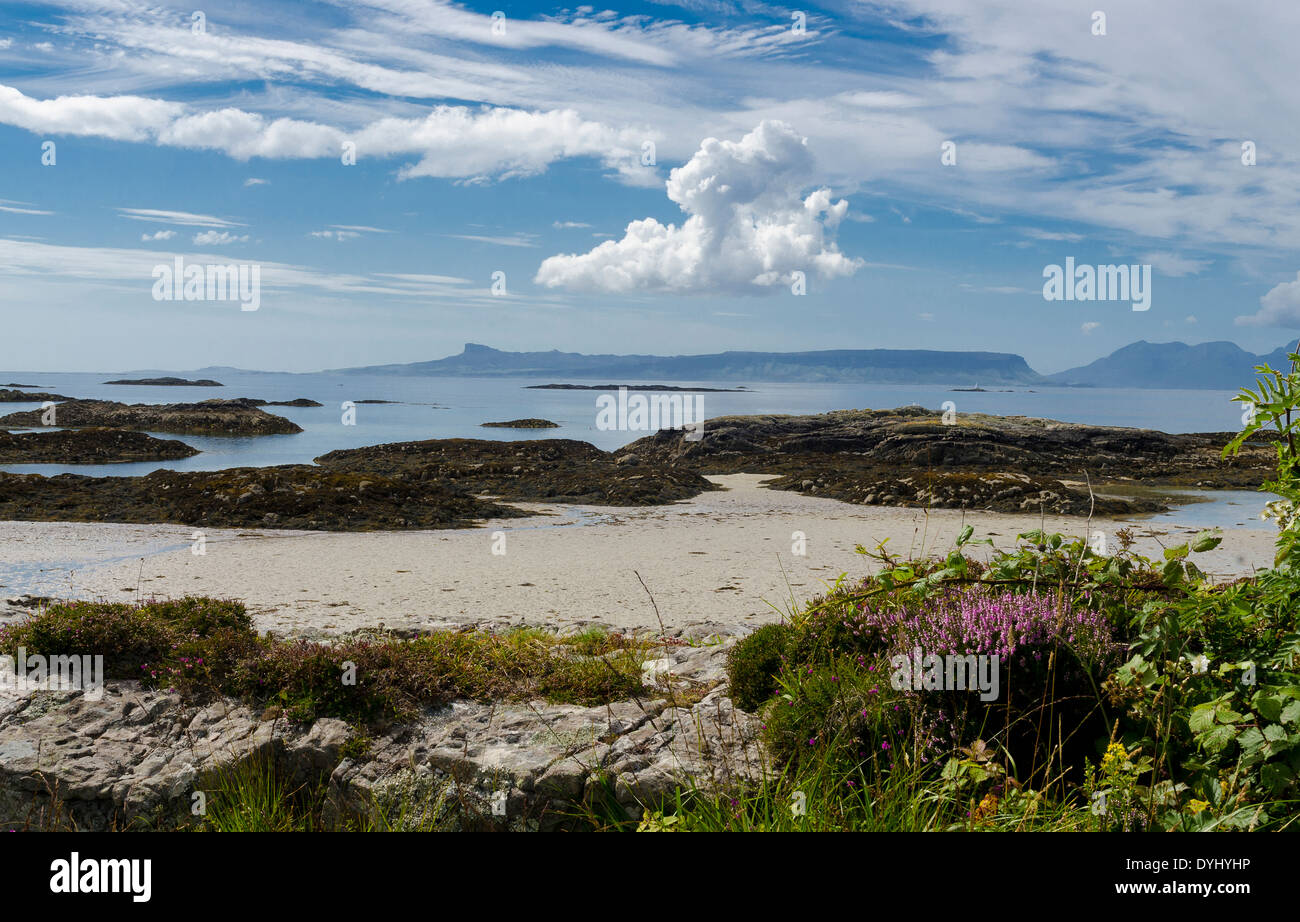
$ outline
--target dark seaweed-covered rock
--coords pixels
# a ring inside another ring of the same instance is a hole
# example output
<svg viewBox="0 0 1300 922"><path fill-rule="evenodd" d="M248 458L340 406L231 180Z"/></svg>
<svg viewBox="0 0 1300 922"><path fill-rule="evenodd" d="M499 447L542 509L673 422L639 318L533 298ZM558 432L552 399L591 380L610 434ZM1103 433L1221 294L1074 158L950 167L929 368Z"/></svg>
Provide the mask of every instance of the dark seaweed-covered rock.
<svg viewBox="0 0 1300 922"><path fill-rule="evenodd" d="M98 400L68 400L57 405L53 425L63 428L100 427L162 432L213 435L260 435L297 433L303 431L297 424L239 401L212 400L187 404L127 404ZM0 427L37 427L43 425L40 410L8 414L0 419Z"/></svg>
<svg viewBox="0 0 1300 922"><path fill-rule="evenodd" d="M200 451L180 441L159 439L142 432L111 429L88 428L17 433L0 432L0 463L32 463L87 464L171 460L191 457Z"/></svg>
<svg viewBox="0 0 1300 922"><path fill-rule="evenodd" d="M517 501L558 501L609 505L653 505L685 499L716 487L688 467L659 463L619 463L615 456L583 441L564 439L505 441L466 439L444 439L389 444L331 452L314 460L319 464L334 470L365 471L414 480L453 484L469 491Z"/></svg>
<svg viewBox="0 0 1300 922"><path fill-rule="evenodd" d="M532 429L559 428L559 424L549 420L537 418L525 418L515 420L495 422L486 422L481 424L481 427L519 429Z"/></svg>
<svg viewBox="0 0 1300 922"><path fill-rule="evenodd" d="M7 402L44 402L49 401L56 402L71 399L61 395L37 392L27 392L5 388L0 388L0 403Z"/></svg>
<svg viewBox="0 0 1300 922"><path fill-rule="evenodd" d="M306 398L298 398L288 401L262 401L261 405L270 406L279 406L304 408L309 407L322 407L322 403Z"/></svg>
<svg viewBox="0 0 1300 922"><path fill-rule="evenodd" d="M616 454L653 463L684 466L705 474L748 472L778 475L770 486L860 503L986 509L1013 512L1042 510L1065 514L1116 514L1166 509L1171 501L1157 492L1134 496L1133 487L1245 488L1257 486L1270 470L1276 455L1263 438L1233 459L1223 460L1220 453L1229 433L1169 434L1152 430L1091 426L1031 418L960 414L952 424L944 424L941 413L915 406L894 410L848 410L816 415L723 417L708 420L701 439L688 442L681 431L663 430L632 443ZM1115 495L1117 485L1130 495Z"/></svg>
<svg viewBox="0 0 1300 922"><path fill-rule="evenodd" d="M68 474L51 477L0 473L0 520L159 523L215 527L258 527L323 530L427 529L470 526L482 518L522 516L518 509L488 502L441 484L385 477L374 474L324 470L306 464L261 468L242 468L211 472L161 470L142 477L90 477Z"/></svg>
<svg viewBox="0 0 1300 922"><path fill-rule="evenodd" d="M103 382L107 385L173 386L190 386L223 387L222 383L209 379L192 380L169 376L155 378L133 379L122 379Z"/></svg>
<svg viewBox="0 0 1300 922"><path fill-rule="evenodd" d="M324 404L305 398L299 398L288 401L268 401L264 399L243 397L245 398L227 398L224 402L249 407L279 406L294 407L320 407Z"/></svg>

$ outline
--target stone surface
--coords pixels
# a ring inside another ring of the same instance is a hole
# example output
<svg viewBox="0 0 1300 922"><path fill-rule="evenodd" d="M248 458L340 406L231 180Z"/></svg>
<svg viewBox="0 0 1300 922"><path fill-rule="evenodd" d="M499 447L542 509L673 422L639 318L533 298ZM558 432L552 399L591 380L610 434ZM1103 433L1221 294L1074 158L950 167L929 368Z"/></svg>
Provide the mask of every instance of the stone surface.
<svg viewBox="0 0 1300 922"><path fill-rule="evenodd" d="M230 700L198 704L130 682L107 683L98 701L80 693L40 692L21 698L0 699L0 822L7 828L125 829L164 826L189 819L195 791L203 788L210 773L258 756L273 760L290 784L312 784L328 778L327 812L335 819L385 816L389 824L413 827L538 829L564 825L602 792L631 818L690 782L710 789L762 774L755 717L733 708L722 675L729 642L703 646L675 645L661 648L644 698L595 707L528 702L492 703L465 700L425 711L418 720L373 737L364 756L340 757L353 731L344 721L326 718L304 727ZM405 801L406 814L396 815L396 804Z"/></svg>

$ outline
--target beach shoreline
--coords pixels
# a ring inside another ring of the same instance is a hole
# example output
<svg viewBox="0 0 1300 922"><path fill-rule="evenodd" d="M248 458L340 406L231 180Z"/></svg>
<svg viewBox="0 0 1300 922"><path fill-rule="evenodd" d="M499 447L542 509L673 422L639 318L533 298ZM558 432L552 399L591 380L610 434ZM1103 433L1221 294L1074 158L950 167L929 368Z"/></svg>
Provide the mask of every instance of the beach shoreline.
<svg viewBox="0 0 1300 922"><path fill-rule="evenodd" d="M239 599L247 604L259 629L287 635L320 637L380 626L410 632L467 625L536 625L567 630L600 624L614 630L705 636L746 632L821 594L843 574L853 581L875 570L875 562L855 552L858 544L871 548L884 539L890 552L906 557L946 552L964 523L1003 550L1014 545L1016 534L1041 527L1075 537L1102 530L1114 549L1116 530L1129 526L1137 536L1135 551L1152 556L1198 532L1199 528L1149 519L1055 516L859 505L762 487L772 475L734 474L708 477L725 488L669 505L608 507L515 502L529 517L488 521L475 528L422 531L316 532L251 529L202 529L202 554L193 553L198 530L186 526L0 522L0 624L25 611L2 601L25 595L119 601L200 595ZM1264 529L1226 528L1221 547L1197 557L1198 566L1219 578L1241 577L1272 563L1274 533ZM981 558L989 547L967 548ZM796 554L801 532L806 555Z"/></svg>

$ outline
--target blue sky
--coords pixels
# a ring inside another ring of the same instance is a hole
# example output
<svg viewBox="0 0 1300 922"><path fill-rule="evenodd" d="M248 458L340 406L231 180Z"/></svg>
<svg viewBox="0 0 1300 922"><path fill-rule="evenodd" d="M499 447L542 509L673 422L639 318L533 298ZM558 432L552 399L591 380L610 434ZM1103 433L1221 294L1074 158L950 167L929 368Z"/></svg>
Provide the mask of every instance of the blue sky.
<svg viewBox="0 0 1300 922"><path fill-rule="evenodd" d="M1133 340L1232 340L1253 351L1271 351L1300 329L1300 131L1291 59L1300 6L1279 0L1228 13L1229 5L1158 0L1113 10L1097 36L1090 4L1036 0L900 0L793 6L708 0L580 7L418 0L204 3L200 30L189 7L132 0L0 4L0 368L40 370L239 367L299 370L440 358L470 340L508 349L670 353L884 347L1016 351L1044 373L1087 362ZM1069 257L1081 264L1150 263L1154 280L1150 311L1115 302L1045 302L1042 270ZM187 263L258 264L263 292L257 312L229 302L154 301L152 268L181 255ZM955 142L956 165L940 163L943 142ZM792 294L793 272L804 272L807 294ZM1254 143L1257 163L1242 164L1242 142ZM355 144L356 165L341 163L343 144ZM54 165L42 164L44 143L54 142Z"/></svg>

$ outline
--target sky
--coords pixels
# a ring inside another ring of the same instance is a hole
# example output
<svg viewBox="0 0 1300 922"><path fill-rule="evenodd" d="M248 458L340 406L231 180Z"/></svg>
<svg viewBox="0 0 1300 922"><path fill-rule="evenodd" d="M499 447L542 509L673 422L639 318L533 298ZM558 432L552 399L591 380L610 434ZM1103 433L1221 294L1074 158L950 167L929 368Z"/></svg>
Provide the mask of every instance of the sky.
<svg viewBox="0 0 1300 922"><path fill-rule="evenodd" d="M58 371L222 367L298 371L442 358L471 341L509 350L692 354L732 350L911 348L1018 352L1044 374L1086 363L1132 341L1233 341L1253 352L1269 352L1300 334L1300 98L1294 90L1294 36L1300 33L1300 3L1149 0L1096 10L1105 0L897 0L786 6L740 0L663 0L610 7L404 0L9 2L0 3L0 368ZM1150 265L1150 309L1121 300L1046 300L1043 272L1070 259L1077 265ZM164 299L162 279L179 258L183 266L256 268L257 309L233 299Z"/></svg>

